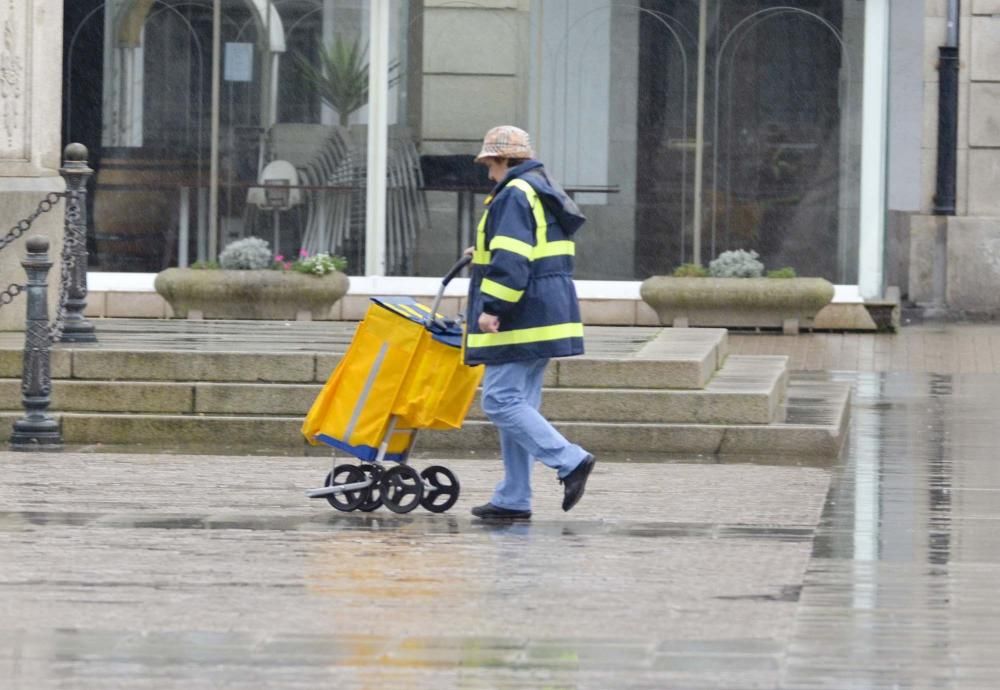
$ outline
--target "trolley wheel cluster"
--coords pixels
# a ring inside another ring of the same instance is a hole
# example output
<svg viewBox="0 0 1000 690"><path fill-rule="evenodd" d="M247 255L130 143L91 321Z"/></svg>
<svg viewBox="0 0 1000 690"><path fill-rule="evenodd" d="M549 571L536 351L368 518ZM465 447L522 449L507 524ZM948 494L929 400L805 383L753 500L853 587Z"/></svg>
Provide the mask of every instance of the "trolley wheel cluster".
<svg viewBox="0 0 1000 690"><path fill-rule="evenodd" d="M442 513L451 508L458 499L460 485L454 473L444 466L433 465L420 472L407 464L399 464L386 469L376 464L366 463L360 466L347 464L338 465L327 475L324 486L328 487L370 483L360 488L350 488L324 495L333 508L346 512L357 510L371 512L383 506L398 514L405 514L420 506L431 512Z"/></svg>

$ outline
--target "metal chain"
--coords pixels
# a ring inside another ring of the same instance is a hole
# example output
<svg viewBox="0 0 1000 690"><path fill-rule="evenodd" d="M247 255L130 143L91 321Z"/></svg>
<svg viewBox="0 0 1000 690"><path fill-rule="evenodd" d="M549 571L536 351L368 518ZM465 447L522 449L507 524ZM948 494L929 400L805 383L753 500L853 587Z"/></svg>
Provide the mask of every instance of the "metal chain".
<svg viewBox="0 0 1000 690"><path fill-rule="evenodd" d="M19 294L25 290L26 285L16 284L12 284L0 293L0 307L4 306L13 302L13 301Z"/></svg>
<svg viewBox="0 0 1000 690"><path fill-rule="evenodd" d="M0 239L0 250L1 250L19 238L30 229L33 222L41 215L51 210L66 194L65 192L50 192L46 196L39 204L36 210L29 216L21 220L8 232L6 236Z"/></svg>
<svg viewBox="0 0 1000 690"><path fill-rule="evenodd" d="M60 274L60 289L56 317L49 329L50 341L55 342L61 338L65 323L66 309L69 297L69 290L72 279L71 275L76 261L75 250L80 241L76 233L67 227L64 236Z"/></svg>

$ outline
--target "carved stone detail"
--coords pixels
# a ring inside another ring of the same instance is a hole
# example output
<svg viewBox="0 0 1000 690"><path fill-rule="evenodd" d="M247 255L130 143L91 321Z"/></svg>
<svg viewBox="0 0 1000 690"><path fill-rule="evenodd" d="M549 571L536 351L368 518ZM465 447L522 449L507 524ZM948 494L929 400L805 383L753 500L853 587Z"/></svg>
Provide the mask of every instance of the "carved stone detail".
<svg viewBox="0 0 1000 690"><path fill-rule="evenodd" d="M25 48L26 40L17 40L25 35L29 29L26 20L25 3L18 0L7 0L6 7L0 6L0 19L2 19L2 38L0 38L0 139L3 143L0 147L0 157L10 159L23 159L25 128L24 124L26 95Z"/></svg>

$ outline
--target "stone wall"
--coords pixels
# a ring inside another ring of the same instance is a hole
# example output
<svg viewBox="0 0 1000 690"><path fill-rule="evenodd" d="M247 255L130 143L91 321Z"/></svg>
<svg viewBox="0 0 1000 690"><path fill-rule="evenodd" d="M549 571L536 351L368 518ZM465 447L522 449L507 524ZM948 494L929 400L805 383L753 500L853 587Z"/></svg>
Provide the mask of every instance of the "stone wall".
<svg viewBox="0 0 1000 690"><path fill-rule="evenodd" d="M60 162L61 64L61 42L51 38L62 36L62 0L0 0L0 127L0 236L5 236L18 221L32 213L47 193L65 189L58 170ZM50 256L58 257L62 243L63 208L61 204L37 220L27 234L0 251L0 290L14 283L23 284L26 278L20 262L26 254L25 243L29 235L44 235L50 238ZM0 330L23 330L26 298L22 293L13 304L0 308ZM50 276L50 308L54 305L58 287L58 272L54 269Z"/></svg>
<svg viewBox="0 0 1000 690"><path fill-rule="evenodd" d="M946 0L926 0L925 34L923 172L922 212L911 218L908 297L919 304L935 304L943 289L946 306L952 309L981 313L1000 313L1000 145L1000 0L969 0L961 4L959 114L956 216L945 218L931 216L935 191L938 93L938 47L945 42L947 6ZM944 259L944 271L934 271L935 252Z"/></svg>

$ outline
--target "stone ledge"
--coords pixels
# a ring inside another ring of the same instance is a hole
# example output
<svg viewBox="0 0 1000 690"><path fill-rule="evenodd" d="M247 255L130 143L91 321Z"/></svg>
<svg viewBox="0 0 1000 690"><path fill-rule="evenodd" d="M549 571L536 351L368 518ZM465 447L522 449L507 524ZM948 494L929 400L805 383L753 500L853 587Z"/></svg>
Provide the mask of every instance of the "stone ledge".
<svg viewBox="0 0 1000 690"><path fill-rule="evenodd" d="M171 307L159 294L148 292L89 291L85 316L92 319L109 318L175 318ZM585 325L618 326L659 326L660 322L656 312L640 299L612 299L580 298L581 314ZM819 330L876 330L877 326L861 304L833 303L818 311L812 328ZM329 313L314 319L321 321L358 321L363 318L369 302L370 295L348 294L335 303ZM459 297L447 296L442 299L441 312L449 315L463 313L465 300ZM431 304L434 296L414 295L415 299Z"/></svg>

